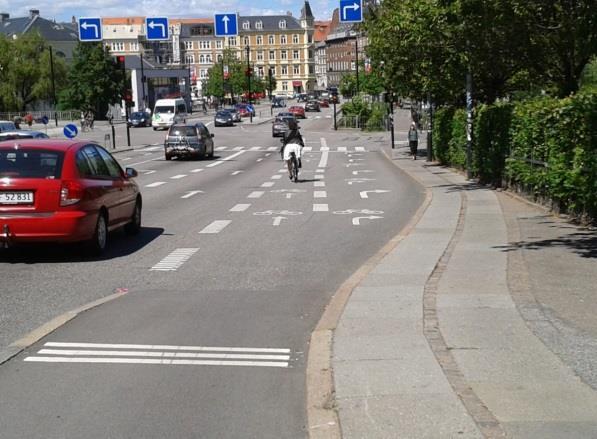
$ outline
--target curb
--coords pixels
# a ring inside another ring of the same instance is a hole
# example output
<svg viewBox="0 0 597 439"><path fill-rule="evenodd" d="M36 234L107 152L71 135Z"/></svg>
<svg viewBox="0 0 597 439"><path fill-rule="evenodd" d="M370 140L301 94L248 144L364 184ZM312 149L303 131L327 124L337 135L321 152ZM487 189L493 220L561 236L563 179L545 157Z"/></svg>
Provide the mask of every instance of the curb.
<svg viewBox="0 0 597 439"><path fill-rule="evenodd" d="M394 250L404 238L408 236L422 217L432 201L432 192L429 188L425 188L425 199L409 222L374 255L367 260L362 266L341 285L331 299L311 336L307 359L306 378L307 395L306 399L307 411L308 434L310 439L338 439L342 437L341 428L335 403L335 395L332 363L333 334L336 328L352 292L387 254ZM401 169L408 176L423 186L420 180ZM384 151L384 156L397 166Z"/></svg>
<svg viewBox="0 0 597 439"><path fill-rule="evenodd" d="M56 317L35 329L16 341L12 343L6 348L0 351L0 365L5 363L36 342L45 337L76 317L81 313L121 297L129 291L125 289L117 289L115 293L97 300L88 303L82 306L66 312Z"/></svg>

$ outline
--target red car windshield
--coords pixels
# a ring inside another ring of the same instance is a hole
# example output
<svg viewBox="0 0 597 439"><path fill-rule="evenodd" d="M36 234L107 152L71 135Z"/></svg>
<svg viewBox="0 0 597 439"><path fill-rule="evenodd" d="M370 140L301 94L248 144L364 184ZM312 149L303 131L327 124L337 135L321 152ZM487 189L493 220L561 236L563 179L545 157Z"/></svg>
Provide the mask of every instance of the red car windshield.
<svg viewBox="0 0 597 439"><path fill-rule="evenodd" d="M52 179L60 178L62 170L62 165L64 156L62 152L46 150L35 150L21 149L15 150L13 147L9 148L0 149L0 178L8 177L13 178L29 178Z"/></svg>

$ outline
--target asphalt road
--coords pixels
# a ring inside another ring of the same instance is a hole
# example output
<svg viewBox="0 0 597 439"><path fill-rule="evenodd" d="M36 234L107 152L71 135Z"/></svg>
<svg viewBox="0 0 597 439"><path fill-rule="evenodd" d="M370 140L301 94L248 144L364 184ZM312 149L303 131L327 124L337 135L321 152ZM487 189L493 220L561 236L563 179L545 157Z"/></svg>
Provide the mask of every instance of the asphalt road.
<svg viewBox="0 0 597 439"><path fill-rule="evenodd" d="M217 150L214 160L165 162L160 146L150 146L116 156L123 166L135 166L144 199L143 232L133 239L117 232L110 236L109 251L97 260L80 255L77 246L52 246L16 249L0 254L1 293L0 298L0 348L61 313L124 288L129 292L120 298L83 313L0 367L0 421L2 438L108 437L113 438L290 438L305 437L305 371L309 337L336 288L405 226L423 200L423 190L382 156L377 137L354 131L333 132L328 110L300 122L307 141L299 183L290 183L277 151L281 143L272 137L270 124L213 129ZM161 144L164 134L147 128L134 130L138 144Z"/></svg>

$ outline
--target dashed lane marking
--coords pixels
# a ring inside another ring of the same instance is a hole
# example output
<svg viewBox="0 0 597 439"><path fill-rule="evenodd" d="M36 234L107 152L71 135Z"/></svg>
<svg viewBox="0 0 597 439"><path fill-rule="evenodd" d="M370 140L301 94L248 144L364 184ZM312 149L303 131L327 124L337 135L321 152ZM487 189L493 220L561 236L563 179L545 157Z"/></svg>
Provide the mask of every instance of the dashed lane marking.
<svg viewBox="0 0 597 439"><path fill-rule="evenodd" d="M252 204L236 204L236 205L232 207L229 211L232 212L243 212L247 210L251 205Z"/></svg>
<svg viewBox="0 0 597 439"><path fill-rule="evenodd" d="M159 182L156 182L149 184L144 187L148 188L151 188L160 186L165 184L168 182L157 181Z"/></svg>
<svg viewBox="0 0 597 439"><path fill-rule="evenodd" d="M140 171L144 174L142 175L148 175L152 174L156 172L156 170L148 170L144 171Z"/></svg>
<svg viewBox="0 0 597 439"><path fill-rule="evenodd" d="M305 146L303 149L304 152L307 152L312 151L313 148L310 146Z"/></svg>
<svg viewBox="0 0 597 439"><path fill-rule="evenodd" d="M249 198L260 198L265 193L262 191L255 191L251 193L246 197Z"/></svg>
<svg viewBox="0 0 597 439"><path fill-rule="evenodd" d="M225 162L226 161L232 160L234 158L244 153L246 151L242 150L236 153L219 160L208 165L205 167L212 167L217 166Z"/></svg>
<svg viewBox="0 0 597 439"><path fill-rule="evenodd" d="M203 191L197 190L195 191L190 191L185 194L186 195L181 196L182 199L186 199L191 197L200 193L203 193Z"/></svg>
<svg viewBox="0 0 597 439"><path fill-rule="evenodd" d="M327 164L329 155L329 151L325 150L327 151L322 151L322 153L320 161L318 165L318 168L323 168L327 167Z"/></svg>
<svg viewBox="0 0 597 439"><path fill-rule="evenodd" d="M216 147L215 150L218 151L224 151L228 148L226 147L222 147L223 146L219 147Z"/></svg>
<svg viewBox="0 0 597 439"><path fill-rule="evenodd" d="M274 175L271 178L271 179L276 180L281 179L282 176L278 174Z"/></svg>
<svg viewBox="0 0 597 439"><path fill-rule="evenodd" d="M229 220L217 220L215 221L214 221L198 233L203 234L215 234L219 233L227 226L232 222Z"/></svg>
<svg viewBox="0 0 597 439"><path fill-rule="evenodd" d="M365 147L355 147L355 151L360 152L365 152Z"/></svg>
<svg viewBox="0 0 597 439"><path fill-rule="evenodd" d="M204 168L197 168L190 171L192 173L198 173L204 171Z"/></svg>
<svg viewBox="0 0 597 439"><path fill-rule="evenodd" d="M326 198L327 196L327 192L325 191L314 191L314 198Z"/></svg>
<svg viewBox="0 0 597 439"><path fill-rule="evenodd" d="M268 188L274 186L275 182L269 181L267 182L263 182L265 183L261 184L261 187Z"/></svg>
<svg viewBox="0 0 597 439"><path fill-rule="evenodd" d="M199 248L180 248L175 250L150 269L150 271L175 271L182 266L185 262L191 258L191 256L199 250Z"/></svg>
<svg viewBox="0 0 597 439"><path fill-rule="evenodd" d="M325 187L326 185L326 183L322 181L315 181L314 183L314 187Z"/></svg>
<svg viewBox="0 0 597 439"><path fill-rule="evenodd" d="M269 147L268 146L267 151L277 151L280 149L277 147Z"/></svg>
<svg viewBox="0 0 597 439"><path fill-rule="evenodd" d="M175 180L183 178L187 176L187 174L180 174L170 177L170 179L174 179Z"/></svg>
<svg viewBox="0 0 597 439"><path fill-rule="evenodd" d="M234 176L239 174L245 171L239 170L233 172L230 174Z"/></svg>
<svg viewBox="0 0 597 439"><path fill-rule="evenodd" d="M325 176L322 174L316 174L315 177L317 179L323 179Z"/></svg>
<svg viewBox="0 0 597 439"><path fill-rule="evenodd" d="M250 146L249 151L260 151L263 149L260 147L256 146L255 147L251 147Z"/></svg>
<svg viewBox="0 0 597 439"><path fill-rule="evenodd" d="M329 210L328 204L313 204L313 211L316 212L328 212Z"/></svg>
<svg viewBox="0 0 597 439"><path fill-rule="evenodd" d="M345 147L338 147L338 152L347 152L347 148Z"/></svg>
<svg viewBox="0 0 597 439"><path fill-rule="evenodd" d="M264 159L263 158L259 158L255 161L260 162Z"/></svg>

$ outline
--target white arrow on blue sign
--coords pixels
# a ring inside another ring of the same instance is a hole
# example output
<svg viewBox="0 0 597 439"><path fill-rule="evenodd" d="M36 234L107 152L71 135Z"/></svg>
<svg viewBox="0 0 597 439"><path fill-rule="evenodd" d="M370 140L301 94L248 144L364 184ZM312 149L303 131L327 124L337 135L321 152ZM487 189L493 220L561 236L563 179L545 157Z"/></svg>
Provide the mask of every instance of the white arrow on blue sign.
<svg viewBox="0 0 597 439"><path fill-rule="evenodd" d="M79 40L83 42L93 42L102 40L102 29L101 18L97 17L93 17L91 18L79 18L78 21L79 36Z"/></svg>
<svg viewBox="0 0 597 439"><path fill-rule="evenodd" d="M362 0L340 0L340 22L348 23L363 22L362 4Z"/></svg>
<svg viewBox="0 0 597 439"><path fill-rule="evenodd" d="M215 32L215 37L238 36L238 19L236 13L225 13L221 14L214 14Z"/></svg>
<svg viewBox="0 0 597 439"><path fill-rule="evenodd" d="M146 17L146 36L147 40L153 41L160 40L169 40L169 34L168 17Z"/></svg>
<svg viewBox="0 0 597 439"><path fill-rule="evenodd" d="M78 129L76 125L72 124L68 124L64 126L63 131L64 135L68 138L71 139L77 136L78 132Z"/></svg>

